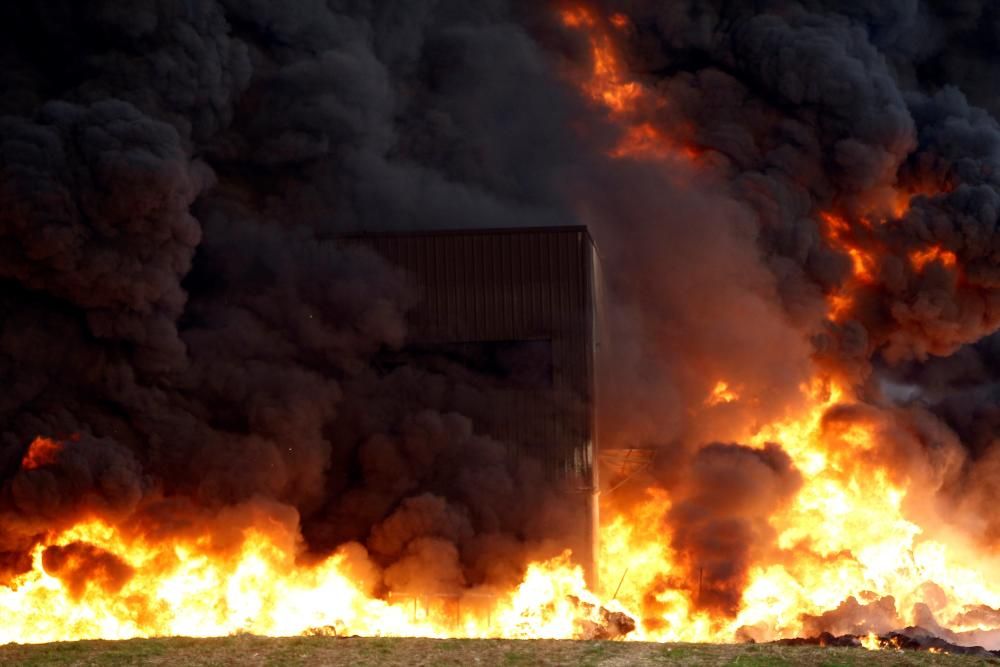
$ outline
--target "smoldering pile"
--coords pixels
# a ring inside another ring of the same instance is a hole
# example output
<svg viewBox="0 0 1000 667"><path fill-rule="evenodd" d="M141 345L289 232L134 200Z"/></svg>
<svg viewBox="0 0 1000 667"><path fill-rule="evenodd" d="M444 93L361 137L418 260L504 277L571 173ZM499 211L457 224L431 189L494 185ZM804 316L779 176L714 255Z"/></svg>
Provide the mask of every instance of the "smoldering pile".
<svg viewBox="0 0 1000 667"><path fill-rule="evenodd" d="M862 647L869 650L911 650L974 656L991 660L1000 658L1000 650L984 648L983 644L996 646L1000 630L973 630L956 632L941 624L928 604L918 603L911 615L918 623L904 627L894 599L890 596L867 595L861 602L851 595L836 608L815 616L803 615L803 636L778 640L772 643L780 645L800 646L807 645L829 647ZM1000 623L1000 610L981 605L969 609L951 622L997 628ZM737 639L754 640L738 633Z"/></svg>
<svg viewBox="0 0 1000 667"><path fill-rule="evenodd" d="M786 646L809 646L854 648L874 650L923 651L934 653L969 656L993 661L1000 659L1000 650L988 650L980 646L953 643L941 638L921 627L911 626L900 630L881 635L844 635L836 636L826 632L814 637L777 640L772 644Z"/></svg>

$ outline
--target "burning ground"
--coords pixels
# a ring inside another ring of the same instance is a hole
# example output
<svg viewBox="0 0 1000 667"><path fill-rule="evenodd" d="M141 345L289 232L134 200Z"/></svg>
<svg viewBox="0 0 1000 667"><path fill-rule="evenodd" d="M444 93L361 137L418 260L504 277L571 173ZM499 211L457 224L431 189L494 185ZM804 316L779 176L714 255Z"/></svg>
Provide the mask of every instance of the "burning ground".
<svg viewBox="0 0 1000 667"><path fill-rule="evenodd" d="M138 0L132 3L56 1L0 10L0 538L0 638L21 642L168 635L336 633L421 636L570 638L612 635L659 641L766 641L827 633L868 638L915 626L955 646L1000 647L997 397L1000 255L994 232L1000 210L1000 105L992 81L998 10L988 2L760 2L555 2ZM362 231L588 224L602 254L607 335L601 370L601 447L651 451L649 466L627 476L605 471L599 590L588 590L559 530L570 508L546 482L542 465L483 434L496 388L469 372L414 363L386 370L378 354L404 346L414 297L406 274L337 238Z"/></svg>

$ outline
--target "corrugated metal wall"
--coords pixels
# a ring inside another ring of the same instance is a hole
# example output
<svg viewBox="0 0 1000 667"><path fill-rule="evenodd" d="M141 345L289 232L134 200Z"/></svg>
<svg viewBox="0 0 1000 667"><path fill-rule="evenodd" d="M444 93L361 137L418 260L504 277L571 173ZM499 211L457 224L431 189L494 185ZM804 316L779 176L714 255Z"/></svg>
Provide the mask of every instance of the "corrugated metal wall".
<svg viewBox="0 0 1000 667"><path fill-rule="evenodd" d="M552 379L549 400L540 400L537 390L514 393L512 402L492 427L492 436L530 450L532 455L542 460L553 479L565 481L570 489L581 494L582 518L592 530L596 484L594 458L595 248L585 227L544 228L380 234L351 237L347 241L366 245L413 275L420 300L411 318L409 341L416 345L493 341L550 341L552 357Z"/></svg>

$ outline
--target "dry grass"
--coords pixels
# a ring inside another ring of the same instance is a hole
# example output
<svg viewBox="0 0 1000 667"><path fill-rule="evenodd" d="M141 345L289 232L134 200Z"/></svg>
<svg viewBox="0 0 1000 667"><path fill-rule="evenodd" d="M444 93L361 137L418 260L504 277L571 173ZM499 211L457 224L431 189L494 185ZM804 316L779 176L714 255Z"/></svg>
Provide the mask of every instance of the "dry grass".
<svg viewBox="0 0 1000 667"><path fill-rule="evenodd" d="M158 665L191 667L212 665L255 666L327 665L429 666L469 667L498 665L508 667L537 665L556 666L619 665L624 666L685 665L735 665L748 667L770 665L803 665L831 667L846 665L980 665L1000 662L961 656L936 655L924 652L867 651L863 649L802 647L763 645L658 644L588 641L431 640L419 639L301 637L276 639L248 636L240 636L212 639L170 638L121 641L90 641L29 645L12 644L0 647L0 665Z"/></svg>

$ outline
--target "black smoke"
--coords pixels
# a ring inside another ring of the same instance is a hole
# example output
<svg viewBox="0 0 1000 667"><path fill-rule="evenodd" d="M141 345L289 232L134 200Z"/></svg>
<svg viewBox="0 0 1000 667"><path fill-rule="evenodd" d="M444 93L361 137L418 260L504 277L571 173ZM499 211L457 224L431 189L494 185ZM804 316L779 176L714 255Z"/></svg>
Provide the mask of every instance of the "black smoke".
<svg viewBox="0 0 1000 667"><path fill-rule="evenodd" d="M778 416L819 366L853 381L875 403L878 381L895 373L931 392L950 382L977 384L975 409L942 395L910 417L919 435L947 424L969 449L961 471L938 485L986 508L994 495L992 365L967 348L1000 326L1000 256L994 233L1000 209L998 99L992 81L997 12L989 3L768 1L596 2L595 16L625 15L624 28L605 26L631 77L664 102L635 109L627 122L648 123L700 152L700 165L609 157L623 130L576 83L594 64L586 35L563 24L559 2L135 0L5 4L0 13L0 546L4 571L25 567L24 552L46 534L89 514L181 526L260 499L293 509L310 549L321 554L351 540L365 543L390 587L451 588L514 576L524 557L554 537L567 509L549 498L539 464L506 456L508 446L483 435L493 389L467 374L414 364L386 371L377 359L406 344L406 317L414 303L407 277L369 252L337 242L338 237L365 231L587 223L598 242L608 288L603 443L663 447L659 481L685 500L670 513L679 540L711 570L704 605L729 612L747 568L774 538L746 507L773 510L794 493L798 476L781 450L703 444L731 440L737 425ZM830 322L826 300L850 281L851 259L825 235L824 211L849 218L856 242L879 259L845 319ZM857 220L896 190L914 193L904 214L871 232ZM39 434L67 442L57 464L25 471L20 460ZM934 245L953 253L958 263L915 270L907 256ZM703 400L720 377L740 390L741 401L707 410ZM900 436L888 446L917 458L936 438ZM734 526L731 545L705 544L719 526ZM935 370L935 356L968 370Z"/></svg>
<svg viewBox="0 0 1000 667"><path fill-rule="evenodd" d="M538 44L500 7L467 8L461 3L255 3L150 0L133 4L57 2L4 8L0 125L0 372L6 387L0 408L0 542L5 572L26 568L25 551L48 533L94 514L159 535L212 525L229 508L264 502L292 507L310 550L321 555L348 541L362 542L384 571L384 588L441 590L516 577L527 553L557 551L564 511L539 464L483 434L482 422L494 396L471 374L411 365L386 371L377 359L406 343L406 316L414 304L409 277L366 250L337 241L345 234L369 230L566 223L572 215L558 203L549 153L563 158L572 133L559 125L574 101L571 89L559 85ZM57 460L28 470L20 462L38 434L64 444Z"/></svg>

